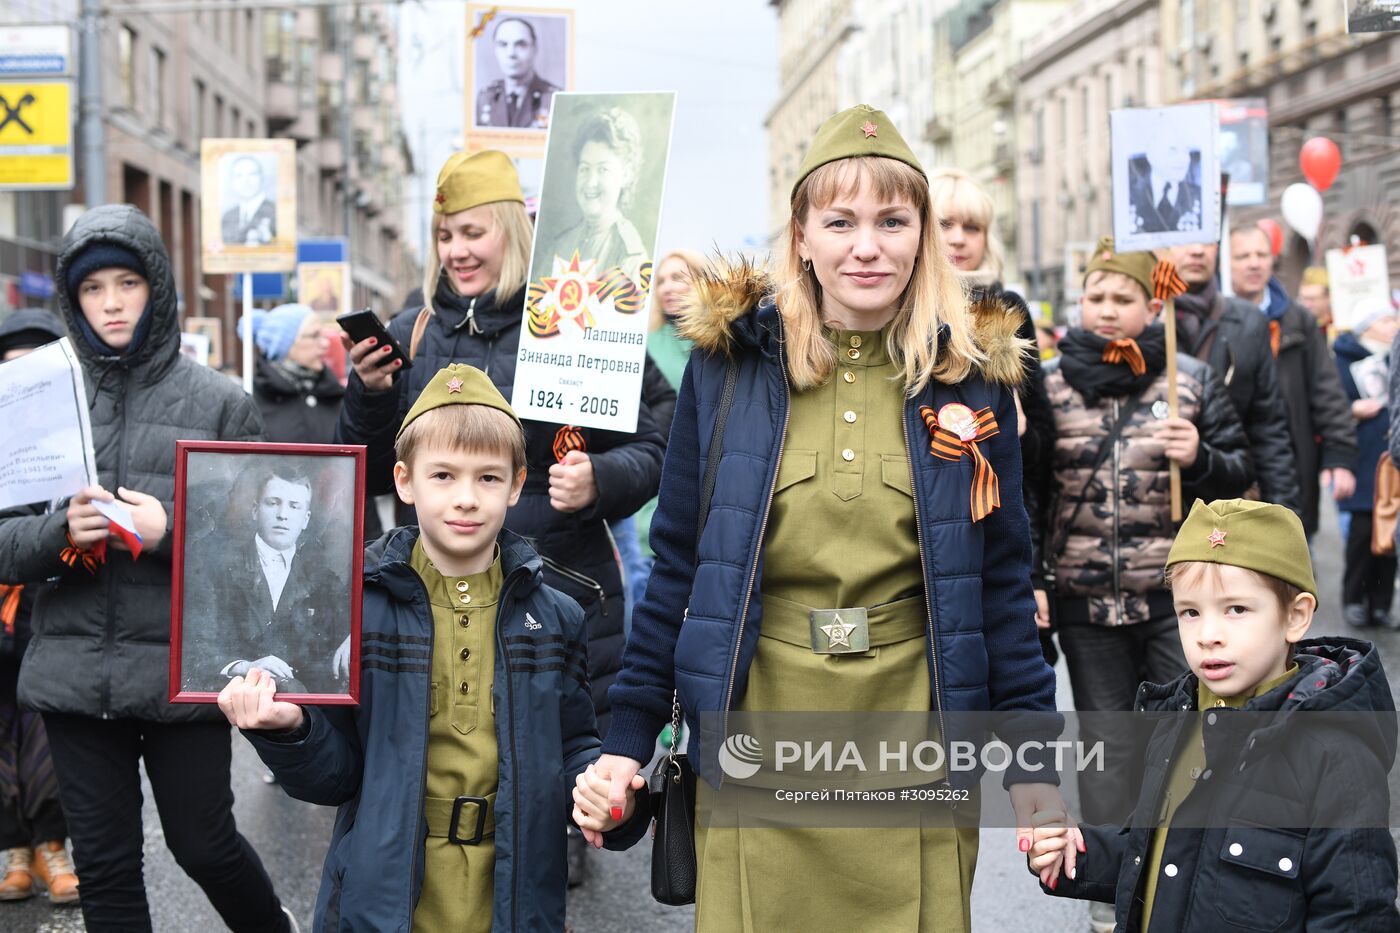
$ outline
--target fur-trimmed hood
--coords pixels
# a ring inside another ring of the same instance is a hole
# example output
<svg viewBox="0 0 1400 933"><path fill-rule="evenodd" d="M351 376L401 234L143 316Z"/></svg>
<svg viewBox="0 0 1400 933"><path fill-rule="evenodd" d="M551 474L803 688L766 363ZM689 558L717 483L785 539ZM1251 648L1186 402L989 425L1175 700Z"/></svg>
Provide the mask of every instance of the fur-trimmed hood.
<svg viewBox="0 0 1400 933"><path fill-rule="evenodd" d="M775 300L776 284L760 266L743 258L714 260L692 280L692 290L676 323L678 333L693 342L699 351L729 355L740 347L761 348L768 333L776 338L779 324ZM971 304L974 342L986 358L978 364L978 372L988 381L1016 387L1024 381L1026 355L1035 350L1030 342L1016 335L1021 322L1019 312L998 294L985 295Z"/></svg>

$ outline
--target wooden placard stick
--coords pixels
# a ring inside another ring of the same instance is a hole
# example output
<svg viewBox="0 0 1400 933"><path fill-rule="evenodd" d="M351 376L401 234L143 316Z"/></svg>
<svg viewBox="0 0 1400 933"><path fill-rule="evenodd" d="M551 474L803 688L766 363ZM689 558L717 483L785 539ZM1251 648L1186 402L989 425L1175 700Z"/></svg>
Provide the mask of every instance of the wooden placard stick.
<svg viewBox="0 0 1400 933"><path fill-rule="evenodd" d="M1163 310L1166 353L1166 368L1168 417L1173 419L1178 417L1177 343L1175 309L1175 297L1165 299ZM1180 466L1176 461L1169 461L1169 474L1171 514L1173 523L1180 523L1183 517L1182 494Z"/></svg>

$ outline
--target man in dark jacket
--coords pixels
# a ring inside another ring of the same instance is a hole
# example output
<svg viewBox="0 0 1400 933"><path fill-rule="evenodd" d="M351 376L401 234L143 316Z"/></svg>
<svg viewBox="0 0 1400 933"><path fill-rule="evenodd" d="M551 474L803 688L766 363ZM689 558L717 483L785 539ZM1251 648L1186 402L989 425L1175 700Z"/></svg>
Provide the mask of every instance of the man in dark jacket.
<svg viewBox="0 0 1400 933"><path fill-rule="evenodd" d="M1246 302L1220 295L1215 277L1218 244L1212 243L1172 247L1169 257L1190 289L1175 300L1179 349L1209 364L1225 385L1247 434L1262 498L1301 511L1301 499L1285 408L1281 397L1274 360L1270 354L1267 327L1254 307Z"/></svg>
<svg viewBox="0 0 1400 933"><path fill-rule="evenodd" d="M173 705L168 702L176 440L261 441L262 424L252 400L225 377L181 355L175 280L160 234L144 213L128 205L106 205L86 212L66 235L56 270L61 310L84 372L100 489L88 488L46 514L23 508L0 513L0 579L38 585L31 641L20 673L19 702L43 713L77 864L85 925L89 931L150 931L151 923L141 870L144 833L139 759L143 761L161 815L165 841L180 865L200 885L226 924L235 931L271 931L291 929L266 872L234 822L230 784L231 748L227 723L211 705ZM145 545L138 561L111 539L88 499L112 494L126 500ZM106 543L105 560L94 551L97 540Z"/></svg>
<svg viewBox="0 0 1400 933"><path fill-rule="evenodd" d="M1355 426L1324 334L1306 309L1290 299L1273 273L1273 256L1268 234L1254 225L1231 232L1231 277L1237 296L1262 310L1276 362L1279 391L1285 403L1292 448L1300 488L1299 513L1310 538L1318 528L1319 484L1329 487L1335 499L1344 501L1354 493L1355 479L1351 469L1357 455Z"/></svg>
<svg viewBox="0 0 1400 933"><path fill-rule="evenodd" d="M506 527L530 540L542 557L546 582L577 600L587 613L589 676L601 731L609 722L607 691L620 667L624 636L624 597L622 575L606 521L632 514L654 495L659 485L665 441L648 406L642 404L635 434L526 421L528 473L521 499L508 513ZM366 482L371 495L392 491L393 439L399 424L432 375L453 361L483 369L507 398L513 390L524 298L523 289L499 305L495 290L475 299L458 296L442 278L410 370L398 376L389 392L369 392L358 374L351 374L337 432L337 442L367 445ZM590 460L597 491L595 502L575 511L560 511L550 501L550 469L559 462L555 443L572 431ZM389 332L407 351L419 309L399 313L389 324ZM412 509L399 505L399 524L413 524Z"/></svg>

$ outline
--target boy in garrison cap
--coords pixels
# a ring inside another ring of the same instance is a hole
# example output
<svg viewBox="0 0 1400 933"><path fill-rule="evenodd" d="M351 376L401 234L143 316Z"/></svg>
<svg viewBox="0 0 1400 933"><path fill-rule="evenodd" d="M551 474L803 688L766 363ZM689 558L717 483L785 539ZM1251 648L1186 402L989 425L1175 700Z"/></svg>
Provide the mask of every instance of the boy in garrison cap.
<svg viewBox="0 0 1400 933"><path fill-rule="evenodd" d="M286 791L299 799L340 807L317 902L315 929L538 930L564 928L565 842L559 819L570 807L569 792L600 748L587 680L582 611L575 602L542 582L541 559L524 539L502 528L507 509L518 500L525 478L525 438L520 422L486 374L472 367L454 363L436 374L410 409L397 436L394 478L399 498L416 508L420 526L396 529L366 550L361 644L361 700L359 708L299 706L275 700L276 683L260 670L232 680L218 701L231 722L243 729ZM648 823L635 801L638 777L626 807L611 813L579 794L573 819L618 847L633 843Z"/></svg>
<svg viewBox="0 0 1400 933"><path fill-rule="evenodd" d="M1078 712L1129 711L1141 681L1168 682L1185 668L1170 596L1161 571L1175 531L1170 512L1169 467L1177 463L1188 496L1213 498L1243 495L1254 478L1242 426L1222 384L1206 365L1181 353L1177 357L1178 417L1169 418L1164 327L1157 320L1164 302L1155 296L1154 272L1170 282L1175 271L1148 252L1116 252L1111 237L1098 244L1085 272L1081 325L1068 331L1060 344L1061 357L1045 366L1045 382L1058 437L1052 458L1052 488L1059 490L1045 538L1047 559L1053 572L1053 605ZM1085 795L1086 819L1092 822L1120 821L1132 806L1123 781L1092 781L1094 792ZM1131 755L1125 742L1107 741L1110 773L1131 767ZM1112 717L1097 716L1082 723L1094 740L1111 738L1098 732Z"/></svg>
<svg viewBox="0 0 1400 933"><path fill-rule="evenodd" d="M1085 841L1073 877L1056 865L1068 837L1063 814L1045 815L1027 862L1049 893L1116 904L1117 930L1202 932L1226 929L1287 931L1398 930L1396 849L1388 829L1389 801L1386 777L1396 752L1393 715L1396 706L1375 646L1345 637L1305 639L1317 605L1317 589L1302 523L1292 510L1272 504L1237 499L1195 504L1166 559L1180 632L1190 670L1166 685L1142 684L1136 708L1159 716L1145 755L1147 768L1128 826L1080 826Z"/></svg>

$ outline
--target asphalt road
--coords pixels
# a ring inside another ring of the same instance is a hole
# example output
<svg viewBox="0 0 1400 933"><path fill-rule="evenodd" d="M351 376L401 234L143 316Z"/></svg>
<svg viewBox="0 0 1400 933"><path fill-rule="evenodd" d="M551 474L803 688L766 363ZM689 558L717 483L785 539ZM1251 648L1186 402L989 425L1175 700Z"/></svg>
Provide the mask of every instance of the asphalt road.
<svg viewBox="0 0 1400 933"><path fill-rule="evenodd" d="M245 741L234 738L234 784L238 825L260 853L283 899L308 931L322 863L331 828L332 812L288 799L277 787L263 783L263 768ZM1088 930L1086 905L1043 896L1027 871L1010 829L984 829L973 894L974 933L991 933L1014 929L1031 933ZM570 895L569 920L574 933L679 933L692 929L692 910L660 906L649 895L650 847L645 842L626 853L592 852L590 882ZM164 844L159 822L147 793L145 870L155 928L160 933L203 933L225 929L199 890L176 866ZM1330 509L1314 542L1315 568L1324 607L1314 625L1314 634L1339 634L1346 631L1339 612L1343 547ZM77 909L52 907L41 897L24 902L0 904L0 930L16 933L77 933L85 928ZM1365 635L1378 642L1390 668L1392 685L1400 684L1400 632L1369 630ZM1072 709L1069 687L1061 662L1058 706Z"/></svg>

